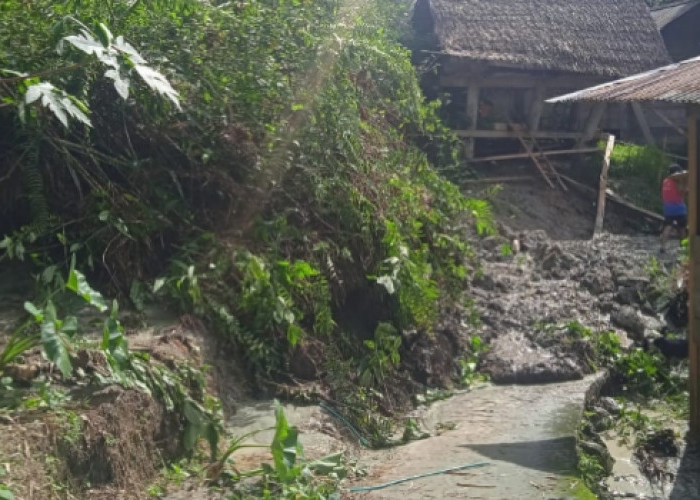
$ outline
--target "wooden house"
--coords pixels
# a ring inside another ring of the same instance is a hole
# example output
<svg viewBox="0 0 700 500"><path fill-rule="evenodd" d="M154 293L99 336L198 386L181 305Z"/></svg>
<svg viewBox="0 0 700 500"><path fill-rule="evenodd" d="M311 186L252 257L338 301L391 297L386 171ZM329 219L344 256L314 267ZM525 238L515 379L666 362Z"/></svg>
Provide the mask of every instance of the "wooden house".
<svg viewBox="0 0 700 500"><path fill-rule="evenodd" d="M652 10L652 16L663 37L666 47L673 61L680 61L700 55L700 0L691 0L665 5Z"/></svg>
<svg viewBox="0 0 700 500"><path fill-rule="evenodd" d="M496 141L517 145L522 134L541 141L566 141L582 144L603 128L626 140L640 136L649 141L655 140L648 119L638 103L631 105L611 104L606 114L606 103L577 103L543 104L546 98L666 64L670 61L661 36L643 0L416 0L413 18L419 64L433 68L432 81L425 79L426 93L444 96L446 121L466 141L468 156L479 155ZM495 150L504 152L504 143Z"/></svg>

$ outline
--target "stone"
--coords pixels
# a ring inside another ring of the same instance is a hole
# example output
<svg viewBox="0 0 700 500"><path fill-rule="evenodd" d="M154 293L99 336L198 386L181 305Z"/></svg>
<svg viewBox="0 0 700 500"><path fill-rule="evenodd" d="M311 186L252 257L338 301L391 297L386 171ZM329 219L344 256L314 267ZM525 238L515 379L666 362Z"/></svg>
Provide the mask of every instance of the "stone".
<svg viewBox="0 0 700 500"><path fill-rule="evenodd" d="M612 274L608 268L602 268L597 272L584 278L581 283L586 288L592 293L597 295L603 293L613 291L614 287L615 287Z"/></svg>
<svg viewBox="0 0 700 500"><path fill-rule="evenodd" d="M481 370L489 374L494 383L513 383L526 384L576 380L583 378L583 372L574 360L566 356L556 356L551 352L533 344L518 333L513 333L496 338L482 361Z"/></svg>
<svg viewBox="0 0 700 500"><path fill-rule="evenodd" d="M618 310L611 313L611 322L615 325L628 331L637 340L643 339L646 326L644 319L639 314L637 310L629 306L624 306Z"/></svg>
<svg viewBox="0 0 700 500"><path fill-rule="evenodd" d="M473 285L484 290L491 291L495 289L496 284L494 280L490 275L486 274L482 274L473 280Z"/></svg>
<svg viewBox="0 0 700 500"><path fill-rule="evenodd" d="M608 475L612 472L613 466L615 461L607 449L604 444L600 444L595 442L582 440L578 443L581 450L587 454L596 457Z"/></svg>
<svg viewBox="0 0 700 500"><path fill-rule="evenodd" d="M615 296L615 300L621 304L626 305L632 305L637 303L640 301L640 297L638 293L635 288L627 286L621 286L618 290Z"/></svg>
<svg viewBox="0 0 700 500"><path fill-rule="evenodd" d="M598 405L612 415L618 415L622 412L622 407L614 398L610 397L603 397L598 401Z"/></svg>

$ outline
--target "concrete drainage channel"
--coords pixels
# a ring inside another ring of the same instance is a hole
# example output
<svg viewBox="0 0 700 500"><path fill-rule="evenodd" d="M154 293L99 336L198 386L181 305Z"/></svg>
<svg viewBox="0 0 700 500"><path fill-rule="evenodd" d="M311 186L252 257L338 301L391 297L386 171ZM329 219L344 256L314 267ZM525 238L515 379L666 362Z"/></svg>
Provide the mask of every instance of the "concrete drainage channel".
<svg viewBox="0 0 700 500"><path fill-rule="evenodd" d="M588 395L586 406L586 416L582 427L580 448L600 461L607 469L608 475L599 482L600 498L607 499L631 498L652 500L687 500L700 498L700 455L697 448L689 445L685 439L688 428L686 419L671 415L658 409L637 407L634 411L639 419L656 419L659 424L655 430L651 429L641 442L620 427L619 422L626 410L617 399L609 396L616 391L610 389L607 378L603 377L599 386ZM617 421L617 425L609 426L604 425L605 418ZM602 423L603 429L595 430Z"/></svg>
<svg viewBox="0 0 700 500"><path fill-rule="evenodd" d="M359 460L368 466L369 475L350 486L380 484L429 471L463 464L488 462L488 466L477 469L454 472L401 483L379 491L348 493L346 498L384 498L388 499L433 498L531 499L538 498L593 498L577 476L576 436L586 402L600 388L602 375L592 375L582 380L541 385L493 385L454 396L448 400L436 403L419 418L425 430L445 428L452 429L425 440L415 441L396 449L363 452Z"/></svg>

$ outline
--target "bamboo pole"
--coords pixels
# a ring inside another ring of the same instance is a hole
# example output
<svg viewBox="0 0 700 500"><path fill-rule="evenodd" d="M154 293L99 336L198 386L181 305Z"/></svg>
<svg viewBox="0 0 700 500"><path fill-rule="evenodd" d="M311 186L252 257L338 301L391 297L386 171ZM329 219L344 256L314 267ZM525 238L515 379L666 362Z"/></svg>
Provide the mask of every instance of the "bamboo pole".
<svg viewBox="0 0 700 500"><path fill-rule="evenodd" d="M604 218L606 197L607 180L611 154L614 147L615 139L614 135L610 134L607 141L600 178L600 181L598 197L597 212L594 229L594 235L602 231Z"/></svg>
<svg viewBox="0 0 700 500"><path fill-rule="evenodd" d="M469 163L485 162L492 161L499 161L529 158L530 154L528 153L513 153L515 154L510 154L491 156L487 157L475 158L468 160ZM558 155L579 154L599 152L602 149L595 147L589 148L570 149L562 150L558 150L542 151L537 154L541 155L548 156Z"/></svg>
<svg viewBox="0 0 700 500"><path fill-rule="evenodd" d="M606 192L606 197L607 201L620 205L648 218L659 222L663 222L664 218L660 215L637 206L624 200L617 196ZM559 173L560 177L570 184L577 187L582 190L594 194L596 193L596 189L580 182L566 175Z"/></svg>
<svg viewBox="0 0 700 500"><path fill-rule="evenodd" d="M690 407L689 436L690 440L696 443L700 440L700 304L700 231L698 225L698 192L700 188L698 169L698 121L700 117L700 106L693 106L689 108L688 135L689 198L689 208L688 212L690 251L690 269L688 286L689 298L689 323L688 330L689 364L689 389Z"/></svg>
<svg viewBox="0 0 700 500"><path fill-rule="evenodd" d="M478 85L473 84L468 87L466 105L467 124L468 130L473 131L477 129L479 106L480 89ZM471 137L465 141L466 154L467 158L473 158L475 146L475 138Z"/></svg>
<svg viewBox="0 0 700 500"><path fill-rule="evenodd" d="M467 179L459 182L462 184L469 184L490 183L513 182L521 182L534 181L535 177L529 176L508 176L487 178L471 179Z"/></svg>

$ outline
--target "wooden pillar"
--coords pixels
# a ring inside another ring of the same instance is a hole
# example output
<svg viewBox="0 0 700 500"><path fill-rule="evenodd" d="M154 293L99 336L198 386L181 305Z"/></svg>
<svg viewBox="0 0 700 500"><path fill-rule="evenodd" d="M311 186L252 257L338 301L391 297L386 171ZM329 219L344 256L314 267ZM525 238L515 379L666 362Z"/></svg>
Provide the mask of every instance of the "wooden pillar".
<svg viewBox="0 0 700 500"><path fill-rule="evenodd" d="M593 106L590 112L583 130L582 136L577 145L579 147L592 139L598 128L606 107L606 102L596 102Z"/></svg>
<svg viewBox="0 0 700 500"><path fill-rule="evenodd" d="M594 229L594 235L602 231L603 226L606 198L606 190L609 166L610 166L610 159L615 141L615 136L611 134L608 137L607 144L604 155L603 165L601 170L598 201L596 219Z"/></svg>
<svg viewBox="0 0 700 500"><path fill-rule="evenodd" d="M480 89L478 85L472 84L468 88L466 107L467 123L467 129L473 131L477 129L479 99ZM475 138L469 137L466 141L466 153L467 159L474 159L474 154Z"/></svg>
<svg viewBox="0 0 700 500"><path fill-rule="evenodd" d="M698 175L699 141L700 128L698 124L700 117L700 106L694 105L689 108L688 135L688 167L689 177L688 184L689 192L688 196L689 200L688 213L690 253L689 294L689 323L688 327L689 359L690 431L690 439L696 443L700 442L700 230L699 223L700 217L698 199L700 188L700 176Z"/></svg>
<svg viewBox="0 0 700 500"><path fill-rule="evenodd" d="M538 130L544 104L545 92L545 85L539 82L534 89L533 96L529 112L528 121L528 127L530 131L534 132Z"/></svg>
<svg viewBox="0 0 700 500"><path fill-rule="evenodd" d="M650 128L648 124L643 110L641 106L638 102L632 102L631 105L633 112L643 134L645 140L647 144L654 144L654 139Z"/></svg>

